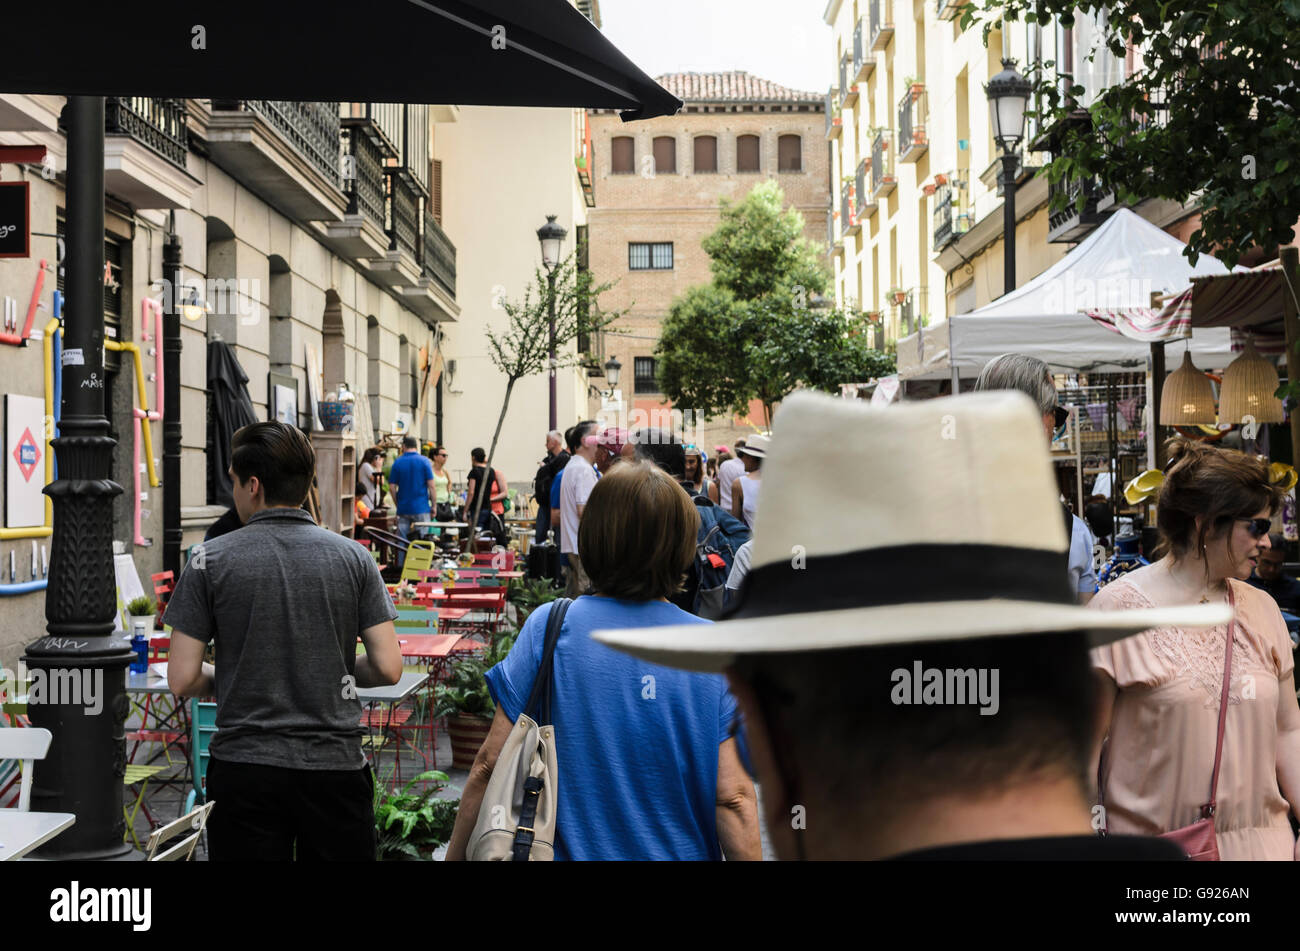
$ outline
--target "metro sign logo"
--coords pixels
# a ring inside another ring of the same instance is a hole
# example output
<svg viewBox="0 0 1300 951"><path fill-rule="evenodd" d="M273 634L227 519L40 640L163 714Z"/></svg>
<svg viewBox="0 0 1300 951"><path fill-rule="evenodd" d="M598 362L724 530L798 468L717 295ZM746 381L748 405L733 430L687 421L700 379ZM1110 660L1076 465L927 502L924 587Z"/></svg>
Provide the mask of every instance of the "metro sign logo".
<svg viewBox="0 0 1300 951"><path fill-rule="evenodd" d="M30 482L32 474L37 467L41 459L41 451L31 432L30 428L26 428L18 444L14 450L13 455L26 480Z"/></svg>

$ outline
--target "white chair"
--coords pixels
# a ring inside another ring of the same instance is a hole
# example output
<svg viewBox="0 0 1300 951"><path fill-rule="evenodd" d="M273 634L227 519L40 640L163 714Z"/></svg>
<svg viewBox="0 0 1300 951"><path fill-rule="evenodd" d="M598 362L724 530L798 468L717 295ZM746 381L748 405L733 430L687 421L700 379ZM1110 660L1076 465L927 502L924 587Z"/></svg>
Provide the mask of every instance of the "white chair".
<svg viewBox="0 0 1300 951"><path fill-rule="evenodd" d="M0 728L0 760L16 760L20 762L22 772L17 810L25 812L30 810L30 799L34 762L45 758L52 740L52 733L46 728Z"/></svg>
<svg viewBox="0 0 1300 951"><path fill-rule="evenodd" d="M209 801L176 820L159 827L151 834L146 846L146 861L190 861L193 853L205 828L208 817L215 803ZM162 852L158 851L161 845L188 831L188 835Z"/></svg>

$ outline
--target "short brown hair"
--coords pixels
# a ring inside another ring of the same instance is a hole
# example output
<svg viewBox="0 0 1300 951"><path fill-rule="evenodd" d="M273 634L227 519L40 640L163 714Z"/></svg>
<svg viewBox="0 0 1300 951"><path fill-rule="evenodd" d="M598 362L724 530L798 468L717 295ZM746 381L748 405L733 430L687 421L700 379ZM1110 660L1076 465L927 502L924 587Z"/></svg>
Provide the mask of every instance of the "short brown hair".
<svg viewBox="0 0 1300 951"><path fill-rule="evenodd" d="M300 507L309 492L314 476L315 456L311 444L298 428L278 421L268 421L248 425L235 432L231 440L231 468L243 486L254 475L262 485L266 505Z"/></svg>
<svg viewBox="0 0 1300 951"><path fill-rule="evenodd" d="M1281 491L1271 484L1268 463L1240 452L1182 439L1173 439L1167 445L1168 461L1157 504L1157 523L1161 536L1159 555L1172 551L1175 558L1201 550L1208 539L1224 532L1235 518L1249 518L1265 508L1274 515L1281 504ZM1204 519L1200 530L1195 529L1197 516Z"/></svg>
<svg viewBox="0 0 1300 951"><path fill-rule="evenodd" d="M582 565L598 594L642 602L668 596L682 590L685 573L694 558L700 521L693 500L669 474L643 461L625 461L605 474L592 490L580 519L578 545Z"/></svg>

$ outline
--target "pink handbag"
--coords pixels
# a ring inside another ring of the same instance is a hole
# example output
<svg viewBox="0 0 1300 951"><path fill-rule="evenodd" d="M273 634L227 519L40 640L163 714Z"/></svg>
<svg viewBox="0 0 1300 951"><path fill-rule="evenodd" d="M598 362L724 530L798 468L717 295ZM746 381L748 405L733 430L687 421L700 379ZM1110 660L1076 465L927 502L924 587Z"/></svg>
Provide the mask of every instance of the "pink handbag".
<svg viewBox="0 0 1300 951"><path fill-rule="evenodd" d="M1191 824L1163 833L1158 837L1167 839L1179 846L1192 861L1220 861L1215 823L1217 786L1228 705L1233 634L1235 629L1235 599L1229 582L1227 591L1229 604L1234 610L1234 618L1229 622L1225 652L1225 663L1216 741L1216 749L1209 801L1200 807L1200 818Z"/></svg>

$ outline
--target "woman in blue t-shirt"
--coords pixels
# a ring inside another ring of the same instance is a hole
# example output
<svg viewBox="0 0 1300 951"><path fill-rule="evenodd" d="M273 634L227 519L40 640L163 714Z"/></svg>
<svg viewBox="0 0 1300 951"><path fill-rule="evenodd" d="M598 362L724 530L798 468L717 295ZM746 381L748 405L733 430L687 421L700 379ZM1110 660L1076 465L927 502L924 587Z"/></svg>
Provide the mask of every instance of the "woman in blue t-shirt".
<svg viewBox="0 0 1300 951"><path fill-rule="evenodd" d="M646 463L627 462L611 469L594 487L580 519L579 543L595 594L577 598L566 615L554 653L553 719L559 774L555 851L556 860L613 860L760 859L761 852L755 789L739 758L732 730L737 708L723 676L684 672L639 660L596 643L590 636L594 630L708 623L669 604L695 554L698 517L691 499L669 475ZM463 859L492 767L530 692L541 659L550 604L528 617L511 654L485 675L496 705L494 722L467 780L446 859Z"/></svg>

